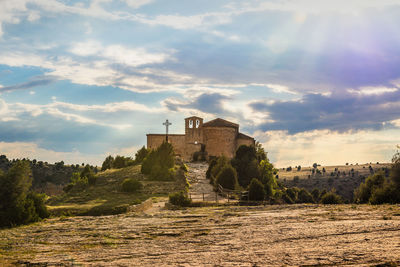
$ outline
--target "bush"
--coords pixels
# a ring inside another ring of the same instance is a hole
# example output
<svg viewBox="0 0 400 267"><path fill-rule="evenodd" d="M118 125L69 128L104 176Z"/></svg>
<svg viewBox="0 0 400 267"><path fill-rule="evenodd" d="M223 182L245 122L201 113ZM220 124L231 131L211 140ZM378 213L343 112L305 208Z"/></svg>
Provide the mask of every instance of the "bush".
<svg viewBox="0 0 400 267"><path fill-rule="evenodd" d="M131 178L126 178L122 183L122 191L131 193L136 192L142 189L143 188L143 184L139 181L135 179Z"/></svg>
<svg viewBox="0 0 400 267"><path fill-rule="evenodd" d="M257 153L255 147L251 146L242 145L236 150L235 156L232 160L232 166L236 169L238 176L238 180L239 184L243 187L247 187L249 185L252 178L260 178L260 174L258 166L259 162L258 163Z"/></svg>
<svg viewBox="0 0 400 267"><path fill-rule="evenodd" d="M113 166L114 159L111 155L107 157L102 164L102 166L101 170L104 171L108 169L111 169Z"/></svg>
<svg viewBox="0 0 400 267"><path fill-rule="evenodd" d="M326 192L321 198L321 203L324 204L338 204L343 203L342 198L340 196L333 192Z"/></svg>
<svg viewBox="0 0 400 267"><path fill-rule="evenodd" d="M297 202L300 203L314 203L314 200L312 195L305 189L301 189L298 193L298 197Z"/></svg>
<svg viewBox="0 0 400 267"><path fill-rule="evenodd" d="M291 199L295 202L297 201L299 189L295 187L290 188L286 189L286 193L290 198Z"/></svg>
<svg viewBox="0 0 400 267"><path fill-rule="evenodd" d="M44 203L45 194L41 195L30 191L32 184L31 171L29 162L24 160L20 161L17 161L9 170L6 174L0 172L0 227L7 227L34 222L46 217L48 217L48 213Z"/></svg>
<svg viewBox="0 0 400 267"><path fill-rule="evenodd" d="M320 192L318 188L314 188L311 193L312 197L313 197L314 203L318 203L320 199Z"/></svg>
<svg viewBox="0 0 400 267"><path fill-rule="evenodd" d="M223 188L228 189L234 190L237 184L237 174L235 170L232 166L228 165L226 165L219 173L216 179L216 186L221 185Z"/></svg>
<svg viewBox="0 0 400 267"><path fill-rule="evenodd" d="M173 168L175 164L175 158L173 148L171 144L164 142L155 150L150 151L143 161L141 168L141 172L150 176L149 178L153 180L170 180L174 179L175 172L170 168Z"/></svg>
<svg viewBox="0 0 400 267"><path fill-rule="evenodd" d="M366 179L364 183L361 183L359 187L355 190L354 195L354 201L357 203L367 203L369 202L374 190L378 188L382 187L385 181L385 178L383 173L377 173L371 176L370 176Z"/></svg>
<svg viewBox="0 0 400 267"><path fill-rule="evenodd" d="M41 194L33 192L30 192L28 195L28 199L30 199L32 200L37 214L38 214L39 218L46 218L50 215L45 204L46 197L47 197L45 193Z"/></svg>
<svg viewBox="0 0 400 267"><path fill-rule="evenodd" d="M187 195L184 191L180 191L180 192L173 193L169 195L169 203L170 203L177 206L189 206L191 203L192 202L191 199L189 199Z"/></svg>
<svg viewBox="0 0 400 267"><path fill-rule="evenodd" d="M214 167L217 163L217 159L215 158L214 158L210 161L209 166L206 172L206 178L209 179L211 178L211 172Z"/></svg>
<svg viewBox="0 0 400 267"><path fill-rule="evenodd" d="M251 181L248 189L249 193L249 200L261 201L264 200L265 196L264 186L263 185L258 179L254 178Z"/></svg>
<svg viewBox="0 0 400 267"><path fill-rule="evenodd" d="M212 168L211 173L211 175L215 178L216 178L222 169L227 165L229 165L229 159L224 156L218 157L216 165Z"/></svg>
<svg viewBox="0 0 400 267"><path fill-rule="evenodd" d="M144 146L136 152L135 157L135 164L139 164L142 163L146 156L148 155L149 151L149 150L144 147L146 146Z"/></svg>
<svg viewBox="0 0 400 267"><path fill-rule="evenodd" d="M269 161L268 158L266 158L260 162L259 166L259 170L261 181L264 186L265 191L266 195L267 198L271 198L274 196L275 192L278 187L275 174L277 170L274 167Z"/></svg>
<svg viewBox="0 0 400 267"><path fill-rule="evenodd" d="M285 192L282 196L283 201L284 201L288 204L293 204L295 203L293 199Z"/></svg>

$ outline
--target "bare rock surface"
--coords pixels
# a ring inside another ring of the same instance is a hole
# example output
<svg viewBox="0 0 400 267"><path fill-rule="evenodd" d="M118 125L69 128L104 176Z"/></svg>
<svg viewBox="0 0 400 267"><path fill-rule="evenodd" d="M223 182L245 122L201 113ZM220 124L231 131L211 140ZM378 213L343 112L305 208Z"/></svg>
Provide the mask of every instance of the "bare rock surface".
<svg viewBox="0 0 400 267"><path fill-rule="evenodd" d="M400 263L400 206L334 205L328 206L308 205L276 205L257 207L223 206L215 207L191 208L183 210L167 210L154 208L151 212L138 214L132 213L111 216L54 218L36 224L9 229L0 230L0 265L13 264L48 266L71 266L75 265L92 266L249 266L316 265L372 265L391 262Z"/></svg>

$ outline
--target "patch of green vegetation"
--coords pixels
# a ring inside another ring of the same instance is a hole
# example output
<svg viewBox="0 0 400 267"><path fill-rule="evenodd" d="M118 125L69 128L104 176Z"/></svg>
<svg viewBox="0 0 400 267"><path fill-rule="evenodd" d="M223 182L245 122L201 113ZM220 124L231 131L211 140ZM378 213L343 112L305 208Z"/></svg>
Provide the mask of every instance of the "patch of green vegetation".
<svg viewBox="0 0 400 267"><path fill-rule="evenodd" d="M141 166L136 165L124 168L107 170L96 175L96 184L88 187L81 191L73 190L58 196L52 198L46 203L51 214L57 216L86 215L96 216L117 214L126 212L127 208L131 205L138 204L151 197L167 197L169 192L185 189L185 184L181 181L184 179L176 179L173 181L150 181L140 172ZM134 192L123 192L122 185L126 179L132 179L141 183L144 186Z"/></svg>

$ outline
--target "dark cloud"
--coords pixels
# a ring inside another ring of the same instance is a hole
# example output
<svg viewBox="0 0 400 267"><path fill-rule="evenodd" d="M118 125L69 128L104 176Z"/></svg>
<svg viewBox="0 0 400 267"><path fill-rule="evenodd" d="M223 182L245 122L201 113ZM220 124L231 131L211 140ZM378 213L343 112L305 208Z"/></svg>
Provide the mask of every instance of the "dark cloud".
<svg viewBox="0 0 400 267"><path fill-rule="evenodd" d="M383 124L400 118L400 109L397 105L400 100L400 90L392 93L387 93L379 95L361 95L337 93L332 95L312 94L305 95L301 100L291 101L278 101L270 104L263 101L251 102L250 107L254 110L260 112L267 112L274 122L265 123L260 126L260 130L288 130L290 134L319 129L328 129L342 132L351 130L370 129L378 130L384 128Z"/></svg>
<svg viewBox="0 0 400 267"><path fill-rule="evenodd" d="M177 111L181 108L190 109L196 109L203 112L207 113L218 114L226 114L226 110L223 109L222 101L231 99L230 97L217 93L213 93L209 94L205 93L186 103L181 103L174 101L168 99L164 101L164 105L171 111Z"/></svg>
<svg viewBox="0 0 400 267"><path fill-rule="evenodd" d="M0 92L10 91L19 90L23 90L30 89L35 87L47 85L52 83L56 80L54 78L44 77L40 77L42 78L37 78L34 80L22 83L9 86L2 87L0 88Z"/></svg>

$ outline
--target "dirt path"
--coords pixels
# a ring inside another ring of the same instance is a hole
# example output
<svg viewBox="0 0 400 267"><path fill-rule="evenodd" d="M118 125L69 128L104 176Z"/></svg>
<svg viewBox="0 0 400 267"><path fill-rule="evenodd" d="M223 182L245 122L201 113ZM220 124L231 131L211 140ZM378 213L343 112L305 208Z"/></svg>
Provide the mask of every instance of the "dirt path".
<svg viewBox="0 0 400 267"><path fill-rule="evenodd" d="M189 192L191 197L193 201L210 201L215 202L217 198L219 203L227 202L227 199L219 195L217 197L216 195L210 182L206 177L206 172L208 168L208 163L188 163L189 170L188 171L188 180L190 184Z"/></svg>
<svg viewBox="0 0 400 267"><path fill-rule="evenodd" d="M235 206L196 208L174 211L162 210L153 214L139 214L131 213L111 216L56 218L32 225L0 230L0 267L9 264L35 264L39 266L190 266L276 266L323 265L370 266L382 263L395 262L400 265L400 206L334 205L321 206L317 205L278 205L262 207L243 207Z"/></svg>

